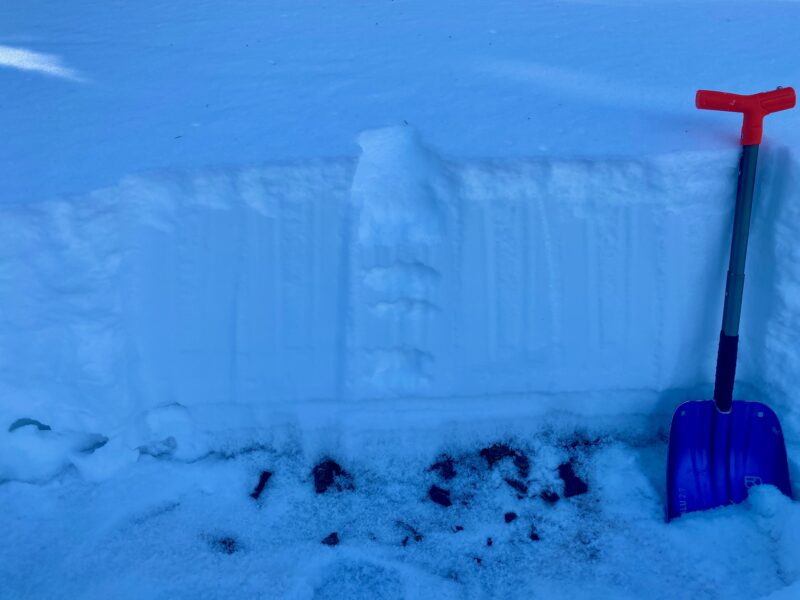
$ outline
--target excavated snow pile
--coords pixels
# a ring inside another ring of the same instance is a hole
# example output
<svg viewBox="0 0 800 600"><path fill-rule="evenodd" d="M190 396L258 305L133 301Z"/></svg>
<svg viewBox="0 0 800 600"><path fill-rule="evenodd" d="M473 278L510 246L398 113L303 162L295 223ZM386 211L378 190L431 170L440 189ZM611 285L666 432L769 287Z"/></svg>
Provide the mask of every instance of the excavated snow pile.
<svg viewBox="0 0 800 600"><path fill-rule="evenodd" d="M42 486L9 481L0 488L6 544L0 547L0 571L9 597L86 598L458 598L758 598L775 592L774 598L792 598L800 580L800 555L795 544L800 526L800 508L773 488L756 488L745 504L663 522L664 440L658 436L608 435L609 423L576 429L575 418L484 423L484 430L450 427L445 433L421 429L342 434L339 443L328 441L323 454L296 432L262 436L245 450L221 450L189 463L142 453L134 464L99 482L90 482L69 472ZM523 431L506 439L492 436L490 428Z"/></svg>

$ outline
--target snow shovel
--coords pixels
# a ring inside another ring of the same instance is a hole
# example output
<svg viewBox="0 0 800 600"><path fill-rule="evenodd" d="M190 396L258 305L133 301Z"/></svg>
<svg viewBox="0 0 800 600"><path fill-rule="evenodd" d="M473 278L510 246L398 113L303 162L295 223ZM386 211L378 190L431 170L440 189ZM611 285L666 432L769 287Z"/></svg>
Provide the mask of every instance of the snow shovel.
<svg viewBox="0 0 800 600"><path fill-rule="evenodd" d="M702 90L696 94L696 108L744 113L741 139L743 150L740 162L729 267L727 277L722 327L718 350L713 401L688 401L677 407L671 423L667 470L667 521L688 513L744 501L751 486L766 484L775 486L784 494L791 497L791 487L784 439L778 418L770 408L759 402L732 400L738 345L738 335L744 279L744 272L758 151L762 136L762 122L765 115L794 107L796 100L792 87L748 96Z"/></svg>

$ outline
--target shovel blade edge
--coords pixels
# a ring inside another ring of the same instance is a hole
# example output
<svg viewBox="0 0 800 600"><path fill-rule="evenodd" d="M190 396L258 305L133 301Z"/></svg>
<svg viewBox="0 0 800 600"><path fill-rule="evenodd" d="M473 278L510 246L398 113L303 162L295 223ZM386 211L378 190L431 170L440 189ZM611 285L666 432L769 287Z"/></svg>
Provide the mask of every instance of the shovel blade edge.
<svg viewBox="0 0 800 600"><path fill-rule="evenodd" d="M709 509L743 501L751 487L764 484L776 486L784 495L791 497L791 488L785 444L779 421L775 413L763 403L736 400L729 413L722 413L717 410L713 401L689 401L679 406L673 417L670 432L667 471L667 497L666 516L668 521L685 513Z"/></svg>

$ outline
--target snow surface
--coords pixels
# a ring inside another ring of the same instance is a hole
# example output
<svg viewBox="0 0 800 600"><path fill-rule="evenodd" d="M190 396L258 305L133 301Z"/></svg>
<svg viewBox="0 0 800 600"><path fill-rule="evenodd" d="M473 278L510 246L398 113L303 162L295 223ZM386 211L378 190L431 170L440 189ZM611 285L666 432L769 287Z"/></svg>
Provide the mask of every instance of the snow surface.
<svg viewBox="0 0 800 600"><path fill-rule="evenodd" d="M366 429L363 414L339 420L339 431L329 426L306 437L288 422L250 432L250 446L242 450L246 435L199 460L185 463L142 452L137 461L97 484L71 473L43 485L11 482L2 486L4 543L0 548L0 572L13 597L218 598L627 598L753 598L780 591L800 577L800 556L796 542L800 519L798 507L772 488L757 488L745 504L688 516L668 525L663 519L664 438L638 436L593 438L598 431L610 431L608 421L585 427L573 418L495 420L462 427L411 428L401 419ZM475 450L496 440L497 432L519 434L520 446L532 457L529 493L521 499L502 478L517 476L508 459L490 470ZM324 447L354 475L355 490L315 495L309 472ZM555 467L572 454L590 493L549 504L537 495L543 490L563 491ZM456 478L447 483L427 468L442 450L456 458ZM446 508L430 502L425 493L433 483L452 489L453 506ZM263 468L275 472L258 502L249 497ZM342 541L333 548L320 543L334 530ZM513 510L519 517L507 525L503 514ZM569 449L576 436L592 443Z"/></svg>
<svg viewBox="0 0 800 600"><path fill-rule="evenodd" d="M627 157L728 147L736 137L735 116L697 113L692 104L697 87L749 92L790 85L800 53L795 39L800 6L794 1L558 0L435 0L273 0L267 3L247 0L151 0L144 2L77 0L66 6L58 0L5 0L0 7L0 45L55 57L83 82L6 69L0 60L0 76L6 100L0 113L0 202L38 200L56 194L84 192L112 185L128 174L151 169L261 164L265 161L357 155L356 136L362 131L409 122L446 155L461 157ZM800 112L771 117L770 138L790 145L800 142Z"/></svg>
<svg viewBox="0 0 800 600"><path fill-rule="evenodd" d="M0 114L0 579L8 597L569 598L793 598L800 595L800 507L771 488L755 489L746 503L663 523L666 430L675 405L711 394L736 178L738 116L695 112L692 95L697 86L747 92L793 83L799 4L792 2L271 2L128 3L79 1L66 10L54 2L7 2L0 6L0 84L11 93ZM768 118L748 258L736 395L769 403L781 417L797 497L800 478L800 319L800 170L795 148L800 141L800 110ZM515 476L509 460L490 470L477 453L495 442L510 443L531 458L528 491L519 497L504 479ZM325 456L339 461L355 480L353 490L316 496L310 470ZM589 486L586 494L547 503L542 492L565 493L557 468L570 459ZM455 458L457 478L442 482L428 467L444 454ZM449 488L455 504L444 509L427 496L431 484ZM263 469L274 473L260 499L249 497ZM335 530L342 542L333 548L320 542Z"/></svg>

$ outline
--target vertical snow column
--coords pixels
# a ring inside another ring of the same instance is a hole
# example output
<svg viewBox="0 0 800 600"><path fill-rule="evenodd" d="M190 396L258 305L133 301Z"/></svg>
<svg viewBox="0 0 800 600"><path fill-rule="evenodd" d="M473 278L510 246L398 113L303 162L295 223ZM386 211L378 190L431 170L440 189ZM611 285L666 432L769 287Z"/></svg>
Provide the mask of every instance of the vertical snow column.
<svg viewBox="0 0 800 600"><path fill-rule="evenodd" d="M451 332L450 308L453 289L454 226L453 193L447 166L420 142L412 129L400 127L365 132L359 138L362 154L356 169L351 191L351 218L349 230L349 271L345 377L343 395L354 398L371 398L426 395L446 392L449 388Z"/></svg>

